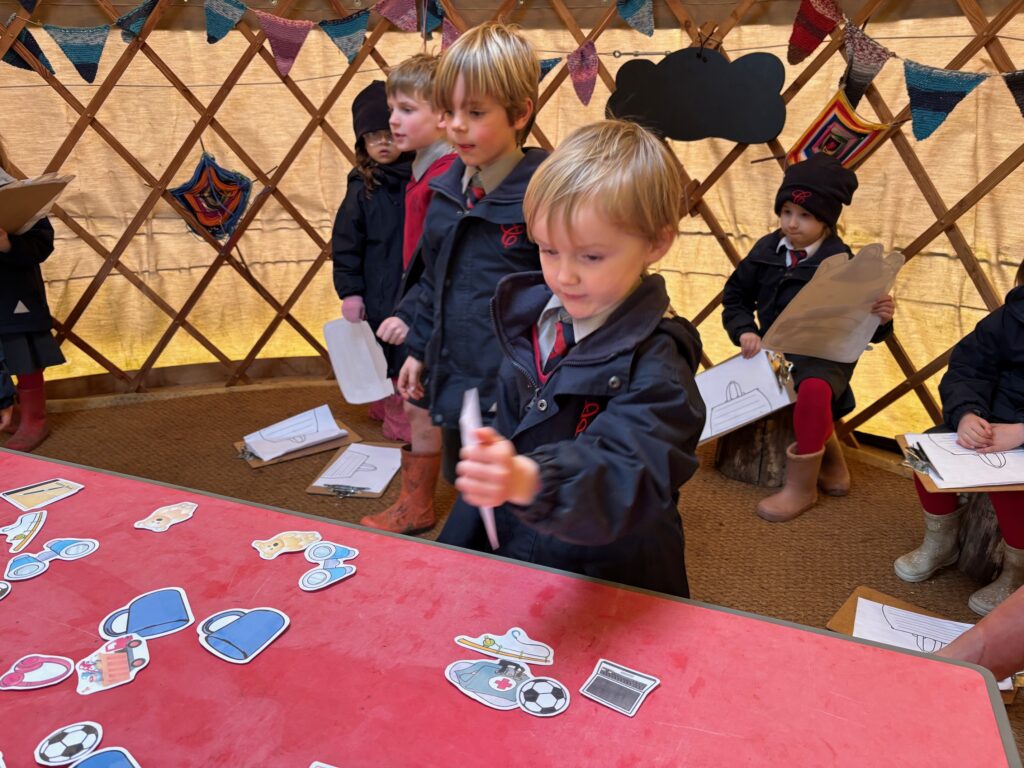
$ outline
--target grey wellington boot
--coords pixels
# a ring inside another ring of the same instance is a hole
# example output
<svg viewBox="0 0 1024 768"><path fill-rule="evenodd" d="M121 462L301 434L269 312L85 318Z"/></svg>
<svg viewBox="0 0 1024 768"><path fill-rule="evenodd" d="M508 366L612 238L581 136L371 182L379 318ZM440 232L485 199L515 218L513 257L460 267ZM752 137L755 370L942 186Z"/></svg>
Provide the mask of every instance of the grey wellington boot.
<svg viewBox="0 0 1024 768"><path fill-rule="evenodd" d="M1002 569L999 576L989 585L977 591L970 596L968 604L971 610L980 615L985 616L1010 595L1024 584L1024 549L1018 549L1006 545L1004 540L1004 555Z"/></svg>
<svg viewBox="0 0 1024 768"><path fill-rule="evenodd" d="M908 582L918 582L926 580L941 568L955 563L959 556L959 543L958 536L963 507L952 513L945 515L934 515L924 511L925 534L923 543L916 549L897 558L894 564L895 573L902 580Z"/></svg>

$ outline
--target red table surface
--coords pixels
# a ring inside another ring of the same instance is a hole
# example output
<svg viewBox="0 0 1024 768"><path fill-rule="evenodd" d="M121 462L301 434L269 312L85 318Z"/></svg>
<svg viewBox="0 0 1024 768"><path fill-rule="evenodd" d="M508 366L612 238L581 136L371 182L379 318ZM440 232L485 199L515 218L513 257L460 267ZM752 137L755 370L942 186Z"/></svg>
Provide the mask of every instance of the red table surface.
<svg viewBox="0 0 1024 768"><path fill-rule="evenodd" d="M289 629L248 666L224 663L199 646L195 626L150 642L151 663L128 685L86 696L76 694L74 677L48 689L0 692L0 747L10 768L33 765L32 750L51 730L83 719L104 726L103 746L125 746L145 768L157 766L307 766L315 759L337 766L768 766L996 766L1021 764L991 677L972 667L891 650L749 615L626 589L499 559L108 473L0 451L0 491L60 476L87 486L76 495L50 505L48 519L28 552L57 537L96 538L101 548L77 562L53 561L47 573L14 586L0 605L0 672L27 653L59 654L78 661L102 645L96 627L105 616L143 592L178 585L186 591L198 624L217 611L238 607L276 606L292 618ZM531 667L535 675L555 676L573 691L570 708L555 718L536 718L520 711L495 711L463 695L444 677L445 666L459 659L485 658L453 644L455 635L503 632L514 625L555 648L555 665ZM287 530L316 530L328 540L359 549L357 575L317 593L301 592L296 580L313 565L297 553L263 561L250 543ZM601 657L662 678L632 719L595 703L577 692ZM132 527L157 507L181 501L197 502L195 517L160 534ZM13 522L21 512L0 500L0 526Z"/></svg>

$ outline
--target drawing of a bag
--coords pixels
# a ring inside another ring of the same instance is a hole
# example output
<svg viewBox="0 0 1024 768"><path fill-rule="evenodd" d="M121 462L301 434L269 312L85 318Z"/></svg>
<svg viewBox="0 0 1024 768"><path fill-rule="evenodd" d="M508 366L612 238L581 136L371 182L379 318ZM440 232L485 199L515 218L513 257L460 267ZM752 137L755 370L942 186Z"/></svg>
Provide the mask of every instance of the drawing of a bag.
<svg viewBox="0 0 1024 768"><path fill-rule="evenodd" d="M331 469L330 478L350 478L354 476L356 472L376 471L376 467L368 463L369 455L361 452L349 449Z"/></svg>
<svg viewBox="0 0 1024 768"><path fill-rule="evenodd" d="M710 414L711 430L713 434L720 434L758 419L770 413L771 407L766 395L757 388L745 394L737 381L731 381L726 388L726 400L712 408Z"/></svg>

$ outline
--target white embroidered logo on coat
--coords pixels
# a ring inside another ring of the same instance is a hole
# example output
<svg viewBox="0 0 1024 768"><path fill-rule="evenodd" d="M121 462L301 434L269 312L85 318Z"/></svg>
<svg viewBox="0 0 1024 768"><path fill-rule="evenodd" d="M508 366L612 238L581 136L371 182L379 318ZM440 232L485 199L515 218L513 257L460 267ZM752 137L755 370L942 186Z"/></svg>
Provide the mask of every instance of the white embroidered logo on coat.
<svg viewBox="0 0 1024 768"><path fill-rule="evenodd" d="M30 311L27 307L23 302L19 300L14 310L14 314L30 313Z"/></svg>

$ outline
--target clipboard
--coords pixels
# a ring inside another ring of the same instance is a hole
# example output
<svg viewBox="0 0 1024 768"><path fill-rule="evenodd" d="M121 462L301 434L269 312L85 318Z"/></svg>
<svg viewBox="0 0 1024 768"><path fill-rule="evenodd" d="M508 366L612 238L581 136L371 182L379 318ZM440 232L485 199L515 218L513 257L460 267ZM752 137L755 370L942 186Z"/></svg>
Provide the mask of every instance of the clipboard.
<svg viewBox="0 0 1024 768"><path fill-rule="evenodd" d="M0 228L10 233L21 233L27 224L41 212L46 213L74 176L63 176L51 179L41 180L37 183L16 183L0 187Z"/></svg>
<svg viewBox="0 0 1024 768"><path fill-rule="evenodd" d="M854 628L858 599L862 598L878 603L940 619L946 618L937 613L862 585L855 588L843 604L826 624L826 628L839 634L852 636ZM999 691L1004 704L1010 704L1014 702L1017 692L1024 682L1016 675L1012 677L1014 687L1010 691Z"/></svg>
<svg viewBox="0 0 1024 768"><path fill-rule="evenodd" d="M340 420L335 419L335 423L342 429L347 431L347 435L285 454L269 461L264 461L257 458L247 458L243 459L250 467L256 469L281 463L295 459L302 458L333 450L343 449L353 443L361 442L362 438L359 434ZM245 445L244 440L233 443L239 457L242 458L242 452Z"/></svg>
<svg viewBox="0 0 1024 768"><path fill-rule="evenodd" d="M914 469L914 473L926 490L932 493L982 493L1016 491L1024 491L1024 484L994 485L987 485L949 488L941 488L936 485L929 474ZM904 457L908 448L908 444L903 433L896 436L896 441Z"/></svg>
<svg viewBox="0 0 1024 768"><path fill-rule="evenodd" d="M310 495L331 496L342 499L347 498L374 499L383 497L389 486L391 481L379 492L362 490L351 492L340 492L327 487L317 486L313 484L328 467L340 458L349 446L345 445L338 449L314 480L304 491ZM361 442L360 445L397 449L401 450L401 444L392 442ZM400 474L400 469L396 474Z"/></svg>

